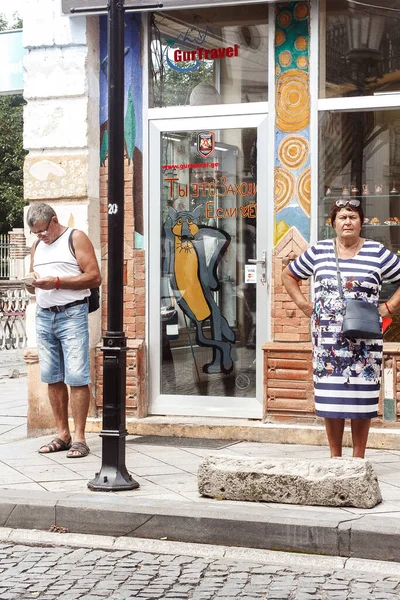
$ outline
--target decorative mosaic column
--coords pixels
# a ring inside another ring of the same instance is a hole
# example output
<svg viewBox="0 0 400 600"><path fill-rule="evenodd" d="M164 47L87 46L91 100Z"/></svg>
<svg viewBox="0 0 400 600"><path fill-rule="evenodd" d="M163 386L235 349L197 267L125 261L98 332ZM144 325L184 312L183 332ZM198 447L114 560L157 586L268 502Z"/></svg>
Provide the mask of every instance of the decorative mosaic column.
<svg viewBox="0 0 400 600"><path fill-rule="evenodd" d="M274 238L275 251L273 256L272 331L274 341L283 341L304 342L309 340L309 322L291 301L282 287L281 277L282 267L307 247L310 237L311 178L310 163L310 100L309 77L309 43L310 7L308 2L286 2L277 4L276 11L275 58L276 82L275 169Z"/></svg>

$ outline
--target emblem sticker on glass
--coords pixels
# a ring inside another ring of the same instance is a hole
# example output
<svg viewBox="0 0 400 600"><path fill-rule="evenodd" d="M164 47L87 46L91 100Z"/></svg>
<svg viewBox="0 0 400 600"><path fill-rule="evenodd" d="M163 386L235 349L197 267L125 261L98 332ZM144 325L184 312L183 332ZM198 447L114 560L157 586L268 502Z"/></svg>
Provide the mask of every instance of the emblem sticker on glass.
<svg viewBox="0 0 400 600"><path fill-rule="evenodd" d="M200 156L206 158L214 153L215 149L215 137L213 132L202 132L198 134L197 141L197 149Z"/></svg>

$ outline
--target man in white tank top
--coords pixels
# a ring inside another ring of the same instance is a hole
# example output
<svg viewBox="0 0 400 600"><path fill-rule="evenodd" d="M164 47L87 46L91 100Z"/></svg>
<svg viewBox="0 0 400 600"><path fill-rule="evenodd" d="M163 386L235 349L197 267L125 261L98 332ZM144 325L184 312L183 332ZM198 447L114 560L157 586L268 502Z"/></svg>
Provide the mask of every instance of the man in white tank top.
<svg viewBox="0 0 400 600"><path fill-rule="evenodd" d="M31 265L30 269L33 280L30 291L35 292L37 301L36 322L36 335L41 376L41 380L48 384L48 392L57 428L57 437L39 449L39 453L66 451L69 458L85 457L89 452L85 437L85 429L90 399L89 387L90 375L88 322L88 298L91 289L100 285L101 277L93 246L86 234L78 230L73 230L60 224L53 208L44 203L30 205L27 215L27 223L30 230L38 238L31 251ZM68 385L70 386L71 406L75 429L72 443L68 420Z"/></svg>

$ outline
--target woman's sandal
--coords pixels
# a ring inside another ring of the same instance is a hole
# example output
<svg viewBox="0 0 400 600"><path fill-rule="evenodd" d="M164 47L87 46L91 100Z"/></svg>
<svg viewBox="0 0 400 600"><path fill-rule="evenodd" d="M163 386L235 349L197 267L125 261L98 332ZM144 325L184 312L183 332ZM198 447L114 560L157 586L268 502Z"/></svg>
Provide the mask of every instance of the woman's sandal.
<svg viewBox="0 0 400 600"><path fill-rule="evenodd" d="M50 442L42 446L37 452L43 454L48 454L56 452L65 451L69 450L71 447L71 438L66 442L59 438L55 438ZM45 448L47 450L42 450Z"/></svg>
<svg viewBox="0 0 400 600"><path fill-rule="evenodd" d="M84 443L80 442L73 442L67 455L68 458L79 458L84 457L88 455L90 451L89 447Z"/></svg>

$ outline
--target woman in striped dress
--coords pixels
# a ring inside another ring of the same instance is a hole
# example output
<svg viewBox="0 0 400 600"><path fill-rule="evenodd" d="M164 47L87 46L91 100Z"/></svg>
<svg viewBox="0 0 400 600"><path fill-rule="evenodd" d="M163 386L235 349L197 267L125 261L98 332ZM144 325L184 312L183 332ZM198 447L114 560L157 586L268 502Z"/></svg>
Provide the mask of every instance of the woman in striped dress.
<svg viewBox="0 0 400 600"><path fill-rule="evenodd" d="M344 310L344 303L339 294L334 246L336 242L345 300L355 298L378 305L382 281L400 282L400 259L380 243L359 237L364 217L360 199L340 198L334 204L331 211L331 221L337 235L336 240L319 241L286 267L282 275L284 285L295 304L312 320L313 366L316 415L324 418L332 458L341 455L345 418L350 419L353 444L353 457L364 458L371 418L377 417L381 378L383 339L369 340L347 338L341 333ZM390 316L400 305L400 288L387 302L379 305L380 317ZM304 296L299 286L299 282L312 276L314 281L314 302L309 302Z"/></svg>

